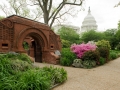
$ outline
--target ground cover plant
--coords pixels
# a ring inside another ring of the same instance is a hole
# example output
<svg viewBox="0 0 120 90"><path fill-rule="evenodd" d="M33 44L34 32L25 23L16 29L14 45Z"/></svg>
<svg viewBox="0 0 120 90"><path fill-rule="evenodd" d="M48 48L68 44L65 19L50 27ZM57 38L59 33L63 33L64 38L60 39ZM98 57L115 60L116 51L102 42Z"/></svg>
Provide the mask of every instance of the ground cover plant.
<svg viewBox="0 0 120 90"><path fill-rule="evenodd" d="M109 59L112 60L117 58L120 57L120 50L110 50L110 54Z"/></svg>
<svg viewBox="0 0 120 90"><path fill-rule="evenodd" d="M22 54L17 54L13 53L15 54L8 54L0 55L0 90L50 90L51 88L52 87L57 84L62 83L67 80L67 73L63 68L47 67L40 68L33 66L30 60L26 55Z"/></svg>

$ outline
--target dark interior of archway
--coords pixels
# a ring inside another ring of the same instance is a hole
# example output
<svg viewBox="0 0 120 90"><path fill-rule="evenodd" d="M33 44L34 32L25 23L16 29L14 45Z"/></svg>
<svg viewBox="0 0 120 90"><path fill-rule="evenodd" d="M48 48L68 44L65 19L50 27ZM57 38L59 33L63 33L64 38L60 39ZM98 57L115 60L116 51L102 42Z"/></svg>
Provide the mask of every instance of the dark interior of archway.
<svg viewBox="0 0 120 90"><path fill-rule="evenodd" d="M40 42L41 41L37 38L32 36L28 36L23 40L28 43L29 47L28 45L29 49L27 51L29 56L33 57L35 60L35 62L42 62L42 52Z"/></svg>

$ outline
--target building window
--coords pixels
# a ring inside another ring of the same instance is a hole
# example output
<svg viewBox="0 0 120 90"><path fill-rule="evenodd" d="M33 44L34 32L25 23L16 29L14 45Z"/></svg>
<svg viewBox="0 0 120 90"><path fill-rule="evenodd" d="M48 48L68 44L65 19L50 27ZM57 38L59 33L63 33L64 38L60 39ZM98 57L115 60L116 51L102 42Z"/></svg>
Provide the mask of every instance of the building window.
<svg viewBox="0 0 120 90"><path fill-rule="evenodd" d="M52 43L50 46L51 49L54 49L54 45Z"/></svg>
<svg viewBox="0 0 120 90"><path fill-rule="evenodd" d="M4 43L2 44L2 48L8 48L8 44Z"/></svg>

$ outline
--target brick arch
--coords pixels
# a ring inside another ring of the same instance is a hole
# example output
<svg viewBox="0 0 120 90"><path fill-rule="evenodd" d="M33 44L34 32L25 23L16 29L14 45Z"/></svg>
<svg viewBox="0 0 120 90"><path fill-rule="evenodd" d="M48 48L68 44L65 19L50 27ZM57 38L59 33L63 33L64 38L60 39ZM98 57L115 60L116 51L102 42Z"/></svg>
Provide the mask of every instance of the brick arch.
<svg viewBox="0 0 120 90"><path fill-rule="evenodd" d="M39 46L40 44L43 51L44 47L48 47L48 41L44 33L38 29L34 28L27 28L29 29L22 30L19 34L16 40L16 46L19 51L24 51L23 47L21 47L25 38L28 36L30 36L37 40L39 44Z"/></svg>
<svg viewBox="0 0 120 90"><path fill-rule="evenodd" d="M25 18L15 15L13 15L1 20L0 21L0 52L3 53L11 52L24 53L28 54L30 56L36 56L33 58L37 59L34 61L45 62L55 64L59 63L60 58L59 56L59 60L56 56L56 54L55 52L59 50L60 52L61 48L61 42L59 36L54 33L48 25L38 22ZM30 44L27 44L32 47L26 50L23 47L23 42L26 41Z"/></svg>

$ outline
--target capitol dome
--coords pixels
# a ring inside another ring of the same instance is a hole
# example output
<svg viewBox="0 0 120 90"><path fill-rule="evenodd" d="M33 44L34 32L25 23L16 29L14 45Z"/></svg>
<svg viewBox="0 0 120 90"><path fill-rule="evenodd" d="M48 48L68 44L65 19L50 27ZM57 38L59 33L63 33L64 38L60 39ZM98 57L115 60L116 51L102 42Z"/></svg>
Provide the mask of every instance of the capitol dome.
<svg viewBox="0 0 120 90"><path fill-rule="evenodd" d="M90 7L89 8L88 13L86 17L85 16L83 23L82 21L81 32L83 32L91 30L97 30L96 20L95 19L91 14Z"/></svg>

